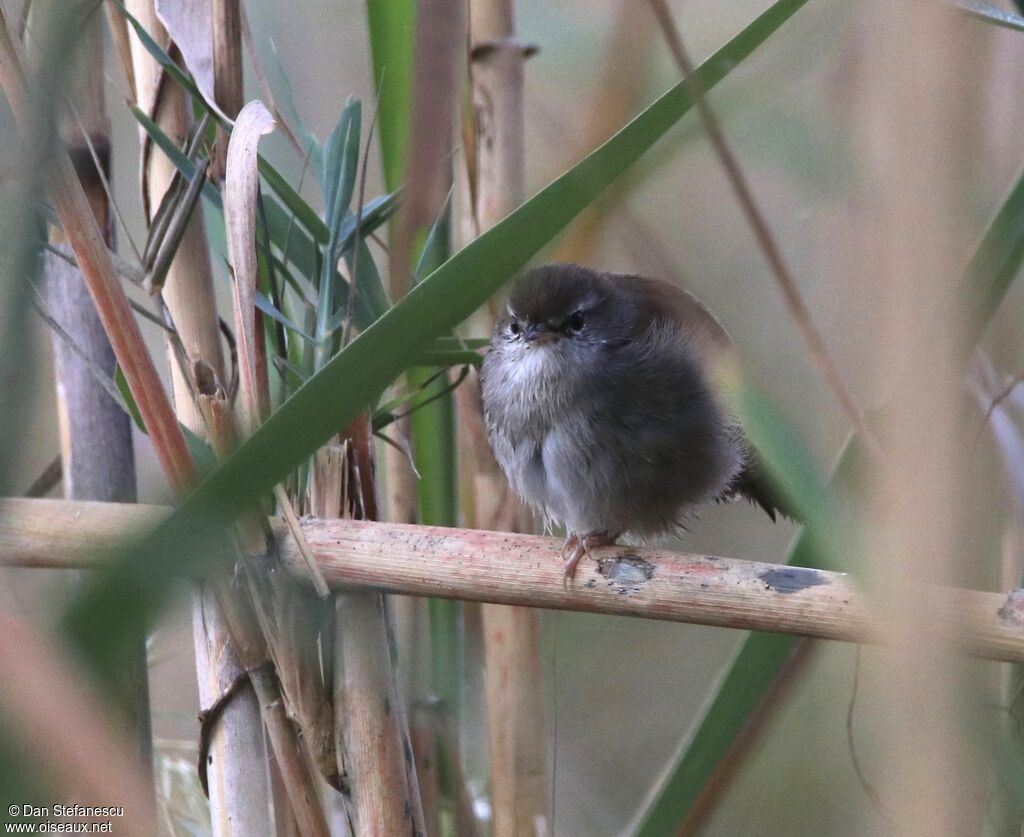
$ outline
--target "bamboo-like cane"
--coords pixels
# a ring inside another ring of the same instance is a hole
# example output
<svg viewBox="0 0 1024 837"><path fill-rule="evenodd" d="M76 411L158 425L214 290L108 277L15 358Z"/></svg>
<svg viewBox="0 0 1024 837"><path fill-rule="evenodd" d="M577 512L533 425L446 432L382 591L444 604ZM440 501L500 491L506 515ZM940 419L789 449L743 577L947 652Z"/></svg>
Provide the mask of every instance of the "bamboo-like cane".
<svg viewBox="0 0 1024 837"><path fill-rule="evenodd" d="M331 726L331 712L320 673L316 641L323 624L324 610L273 569L273 558L267 554L266 526L255 509L239 521L240 533L249 556L242 569L250 603L273 666L265 666L253 681L263 705L270 736L288 800L275 800L279 808L289 803L301 834L327 834L327 826L309 756L331 784L338 784ZM237 334L242 425L248 435L254 431L266 416L266 365L259 360L263 351L259 338L261 323L255 305L257 274L255 222L258 190L257 150L260 137L272 130L275 123L267 110L259 101L250 103L238 115L227 150L224 204L229 252L234 274L233 294L235 329ZM219 388L204 395L204 405L222 405L220 425L226 425L234 419ZM233 426L224 435L217 453L224 457L233 449L236 436ZM303 746L290 722L282 726L281 719L292 719L302 734Z"/></svg>
<svg viewBox="0 0 1024 837"><path fill-rule="evenodd" d="M537 610L488 605L482 609L485 656L485 695L487 711L493 832L496 837L533 834L550 813L542 667L540 660L540 624ZM514 0L474 0L470 4L470 45L475 123L476 205L472 209L481 232L489 228L521 203L525 186L524 111L524 47L516 41ZM479 430L469 436L476 441L473 452L476 469L476 526L529 531L531 519L512 494ZM464 420L479 426L479 401L468 388L462 396ZM470 387L479 387L475 377Z"/></svg>
<svg viewBox="0 0 1024 837"><path fill-rule="evenodd" d="M358 589L637 617L854 642L878 642L885 626L847 574L706 555L617 546L594 550L595 560L582 561L574 584L566 590L562 584L560 542L549 537L451 528L308 518L301 525L327 583L335 590ZM0 565L81 568L93 565L122 539L141 535L170 513L162 507L33 499L0 499ZM956 651L986 659L1024 663L1024 589L1005 594L928 585L913 595L934 598L936 622L956 638ZM273 521L283 563L295 576L306 578L305 562L282 521Z"/></svg>
<svg viewBox="0 0 1024 837"><path fill-rule="evenodd" d="M411 747L407 718L392 667L386 598L376 593L351 591L337 595L334 674L335 732L339 766L347 777L356 835L426 834L415 766L408 757ZM318 452L313 471L315 489L310 499L314 512L340 518L356 511L367 520L378 517L370 423L364 414L347 429L342 444Z"/></svg>
<svg viewBox="0 0 1024 837"><path fill-rule="evenodd" d="M241 571L251 597L240 595L228 577L220 576L209 585L219 605L243 668L249 675L260 703L268 734L288 799L274 801L278 805L288 804L302 835L326 835L328 831L321 807L316 783L307 755L295 733L271 658L280 667L279 661L289 659L281 650L268 647L266 636L277 636L276 624L266 624L272 620L266 613L278 592L271 589L259 567L265 556L267 544L263 526L257 514L251 513L238 520L239 538L249 559L241 563ZM204 387L199 395L199 404L204 416L212 445L220 458L229 455L237 444L234 416L222 389ZM269 830L268 806L257 812L264 820L264 828Z"/></svg>
<svg viewBox="0 0 1024 837"><path fill-rule="evenodd" d="M241 34L242 30L240 0L212 0L211 13L213 29L214 93L217 104L226 115L233 119L242 108L244 101ZM217 139L210 176L220 181L225 175L228 137L223 127L217 126Z"/></svg>

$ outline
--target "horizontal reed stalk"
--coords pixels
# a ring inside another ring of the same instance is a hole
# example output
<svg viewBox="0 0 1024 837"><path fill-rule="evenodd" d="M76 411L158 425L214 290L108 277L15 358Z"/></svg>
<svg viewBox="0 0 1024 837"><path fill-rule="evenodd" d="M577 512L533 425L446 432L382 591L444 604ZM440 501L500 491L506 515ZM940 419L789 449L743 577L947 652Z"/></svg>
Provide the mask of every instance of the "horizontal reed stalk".
<svg viewBox="0 0 1024 837"><path fill-rule="evenodd" d="M343 520L304 519L301 525L326 581L334 589L368 588L392 593L612 614L855 642L876 642L883 629L849 575L784 565L632 547L610 547L593 550L596 560L583 560L573 585L563 589L560 541L547 537L449 528ZM82 568L98 562L104 551L125 538L141 534L171 512L163 507L38 499L0 499L0 565ZM1024 596L948 588L940 606L963 652L991 660L1024 663ZM284 522L273 520L283 562L300 578L307 578L304 561Z"/></svg>

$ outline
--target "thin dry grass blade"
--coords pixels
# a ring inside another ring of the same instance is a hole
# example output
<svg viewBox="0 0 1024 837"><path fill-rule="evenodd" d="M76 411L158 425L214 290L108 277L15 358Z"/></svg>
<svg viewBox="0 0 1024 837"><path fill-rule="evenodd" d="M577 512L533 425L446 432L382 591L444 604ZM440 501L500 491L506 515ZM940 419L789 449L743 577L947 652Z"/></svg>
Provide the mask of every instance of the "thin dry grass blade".
<svg viewBox="0 0 1024 837"><path fill-rule="evenodd" d="M793 319L803 338L810 356L826 384L860 436L871 450L877 450L875 441L863 418L862 413L848 389L820 333L814 324L808 309L768 222L754 196L749 182L694 72L694 66L687 53L666 0L649 0L703 123L737 200L772 271Z"/></svg>

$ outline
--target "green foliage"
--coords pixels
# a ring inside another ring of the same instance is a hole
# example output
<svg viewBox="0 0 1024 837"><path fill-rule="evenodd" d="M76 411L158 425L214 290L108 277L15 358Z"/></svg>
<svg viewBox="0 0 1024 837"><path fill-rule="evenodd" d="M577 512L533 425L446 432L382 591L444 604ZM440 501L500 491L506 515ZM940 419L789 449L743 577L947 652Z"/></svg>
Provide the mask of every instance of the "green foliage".
<svg viewBox="0 0 1024 837"><path fill-rule="evenodd" d="M415 0L367 0L367 14L373 65L373 78L378 89L379 129L385 186L392 191L396 190L404 179L411 114L413 62L416 9Z"/></svg>
<svg viewBox="0 0 1024 837"><path fill-rule="evenodd" d="M985 0L955 0L955 5L965 13L987 23L1017 31L1024 32L1024 17L1007 11Z"/></svg>
<svg viewBox="0 0 1024 837"><path fill-rule="evenodd" d="M350 101L346 106L337 125L327 143L322 184L325 206L325 216L329 231L327 246L322 258L322 273L317 290L318 296L316 337L318 342L315 358L315 368L319 369L334 352L336 341L330 332L337 312L335 302L336 266L342 254L343 226L354 192L359 159L361 124L361 104Z"/></svg>

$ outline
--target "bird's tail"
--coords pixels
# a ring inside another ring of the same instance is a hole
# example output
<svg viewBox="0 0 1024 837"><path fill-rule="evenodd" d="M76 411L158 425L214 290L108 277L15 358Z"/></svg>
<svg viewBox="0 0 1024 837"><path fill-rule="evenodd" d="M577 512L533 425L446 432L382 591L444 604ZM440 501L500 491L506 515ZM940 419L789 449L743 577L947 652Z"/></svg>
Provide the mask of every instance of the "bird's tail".
<svg viewBox="0 0 1024 837"><path fill-rule="evenodd" d="M730 487L728 494L732 496L741 496L761 507L774 522L779 514L800 523L806 522L800 512L777 485L762 464L756 452L749 451L743 468Z"/></svg>

